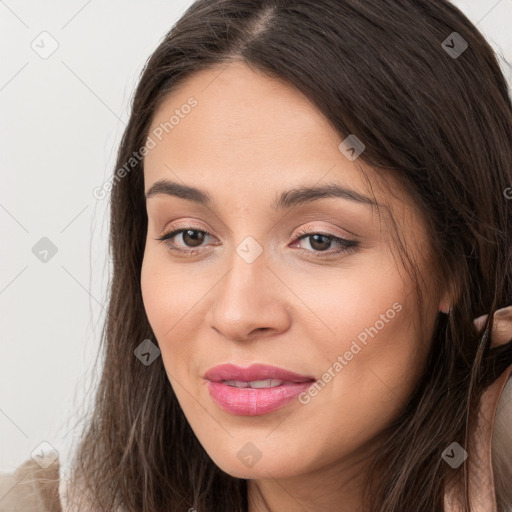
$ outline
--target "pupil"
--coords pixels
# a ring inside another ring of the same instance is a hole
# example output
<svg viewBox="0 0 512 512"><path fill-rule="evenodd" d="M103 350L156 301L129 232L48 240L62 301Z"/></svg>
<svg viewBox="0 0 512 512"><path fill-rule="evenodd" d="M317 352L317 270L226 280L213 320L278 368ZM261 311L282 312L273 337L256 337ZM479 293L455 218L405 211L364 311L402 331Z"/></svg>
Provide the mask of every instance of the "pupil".
<svg viewBox="0 0 512 512"><path fill-rule="evenodd" d="M323 239L324 239L324 245L326 242L328 246L330 242L330 240L324 235L318 234L312 236L313 240L311 243L311 246L316 249L319 250L324 250L328 248L329 247L315 247L315 243L316 244L318 240L318 238ZM321 245L322 245L321 241L320 244Z"/></svg>
<svg viewBox="0 0 512 512"><path fill-rule="evenodd" d="M188 231L184 232L184 237L186 237L190 236L192 239L192 246L197 246L201 245L203 237L203 234L199 234L200 232L196 230L186 230ZM189 235L192 233L196 233L197 235L198 236ZM187 243L186 239L185 242Z"/></svg>

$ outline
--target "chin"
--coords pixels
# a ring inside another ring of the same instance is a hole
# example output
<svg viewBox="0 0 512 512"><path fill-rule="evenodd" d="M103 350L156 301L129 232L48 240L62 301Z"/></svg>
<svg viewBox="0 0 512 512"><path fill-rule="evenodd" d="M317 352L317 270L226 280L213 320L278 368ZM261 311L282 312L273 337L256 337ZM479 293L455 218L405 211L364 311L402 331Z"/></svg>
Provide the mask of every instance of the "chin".
<svg viewBox="0 0 512 512"><path fill-rule="evenodd" d="M265 464L262 462L256 467L243 469L239 466L230 468L232 471L227 471L221 467L220 469L225 472L236 478L252 480L260 480L272 478L273 479L287 479L296 476L296 471L291 473L282 467Z"/></svg>
<svg viewBox="0 0 512 512"><path fill-rule="evenodd" d="M220 459L211 457L215 464L224 472L236 478L247 479L289 478L294 476L297 472L297 467L293 465L291 459L288 463L283 457L276 458L275 455L271 458L266 460L263 456L255 462L247 461L247 465L243 460L243 456L241 461L235 452L233 459L226 459L224 452ZM251 462L254 465L250 466ZM293 467L293 472L290 471Z"/></svg>

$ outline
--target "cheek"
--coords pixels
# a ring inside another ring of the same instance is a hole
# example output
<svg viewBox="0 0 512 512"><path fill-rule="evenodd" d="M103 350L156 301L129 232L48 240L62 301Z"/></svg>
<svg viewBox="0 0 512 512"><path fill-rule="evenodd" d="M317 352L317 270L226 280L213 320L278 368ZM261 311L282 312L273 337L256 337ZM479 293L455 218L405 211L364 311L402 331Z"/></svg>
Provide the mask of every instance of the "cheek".
<svg viewBox="0 0 512 512"><path fill-rule="evenodd" d="M411 281L402 279L392 264L370 266L353 273L348 272L339 278L326 280L324 286L314 286L312 281L300 281L300 288L294 290L300 296L307 297L307 304L316 315L314 321L300 323L307 330L301 338L312 341L305 348L315 366L316 374L320 381L303 399L303 403L308 402L311 414L320 413L327 403L340 403L346 415L345 419L333 415L329 418L335 422L375 426L381 428L396 415L407 400L424 371L429 349L425 334L420 328L415 289Z"/></svg>
<svg viewBox="0 0 512 512"><path fill-rule="evenodd" d="M172 265L156 250L146 250L141 271L141 291L146 313L156 336L168 333L168 336L178 326L178 322L191 312L200 292L198 284L191 275L184 272L179 265Z"/></svg>
<svg viewBox="0 0 512 512"><path fill-rule="evenodd" d="M203 280L198 280L189 272L185 272L181 266L170 264L163 251L149 249L145 254L141 271L141 292L147 317L160 348L163 362L166 369L173 375L183 375L191 370L192 356L197 349L197 333L201 328L204 321L204 315L198 315L197 311L201 308L201 303L215 282L208 283Z"/></svg>

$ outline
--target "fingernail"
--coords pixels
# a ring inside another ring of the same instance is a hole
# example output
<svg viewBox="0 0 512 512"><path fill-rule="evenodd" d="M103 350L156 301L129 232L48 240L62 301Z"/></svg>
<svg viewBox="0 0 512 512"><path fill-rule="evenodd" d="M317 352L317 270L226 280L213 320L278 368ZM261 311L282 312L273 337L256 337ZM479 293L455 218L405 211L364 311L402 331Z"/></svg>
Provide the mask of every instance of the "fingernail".
<svg viewBox="0 0 512 512"><path fill-rule="evenodd" d="M494 316L500 318L500 319L504 319L506 317L511 316L512 318L512 306L507 306L509 307L499 309L495 312Z"/></svg>

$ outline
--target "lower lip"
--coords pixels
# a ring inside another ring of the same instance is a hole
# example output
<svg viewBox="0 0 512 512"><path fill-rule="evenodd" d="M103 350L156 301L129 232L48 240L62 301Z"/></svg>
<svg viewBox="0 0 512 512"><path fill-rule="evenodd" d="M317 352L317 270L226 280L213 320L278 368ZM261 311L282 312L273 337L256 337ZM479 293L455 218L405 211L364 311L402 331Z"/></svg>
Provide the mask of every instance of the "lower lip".
<svg viewBox="0 0 512 512"><path fill-rule="evenodd" d="M208 389L211 396L222 409L233 414L253 416L269 413L278 409L290 402L300 394L308 389L313 383L312 381L303 383L290 383L270 388L240 388L229 386L219 382L208 381Z"/></svg>

